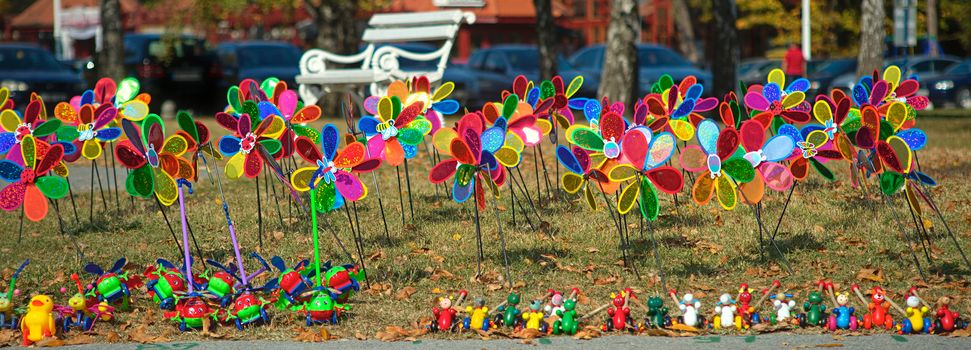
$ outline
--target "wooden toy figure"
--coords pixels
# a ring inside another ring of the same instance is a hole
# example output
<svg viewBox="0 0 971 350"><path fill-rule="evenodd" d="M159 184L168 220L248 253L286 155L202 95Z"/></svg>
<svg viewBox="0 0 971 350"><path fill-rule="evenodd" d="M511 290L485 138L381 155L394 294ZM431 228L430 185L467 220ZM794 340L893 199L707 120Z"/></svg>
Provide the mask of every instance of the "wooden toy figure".
<svg viewBox="0 0 971 350"><path fill-rule="evenodd" d="M821 326L824 324L825 316L824 314L826 307L823 303L823 297L821 293L817 291L813 291L809 295L806 302L804 302L803 307L805 314L801 323L804 327L806 325Z"/></svg>
<svg viewBox="0 0 971 350"><path fill-rule="evenodd" d="M959 313L949 309L950 298L946 297L943 297L938 300L939 309L936 311L935 315L937 319L934 324L934 332L939 333L946 332L950 332L958 329L962 329L966 327L966 323L960 317Z"/></svg>
<svg viewBox="0 0 971 350"><path fill-rule="evenodd" d="M898 326L898 330L900 334L906 334L929 333L929 329L932 324L925 316L929 310L926 306L922 306L919 297L912 294L906 300L907 307L905 310L907 318L903 319L901 323Z"/></svg>
<svg viewBox="0 0 971 350"><path fill-rule="evenodd" d="M432 323L432 331L451 331L453 326L458 325L455 321L455 317L458 311L453 307L451 298L447 296L439 298L439 307L433 308L432 312L436 319L436 321ZM463 290L460 295L456 304L460 304L467 293Z"/></svg>
<svg viewBox="0 0 971 350"><path fill-rule="evenodd" d="M516 309L520 301L520 296L514 292L512 292L507 296L507 300L495 309L500 313L496 315L496 323L508 327L516 327L519 321L520 310Z"/></svg>
<svg viewBox="0 0 971 350"><path fill-rule="evenodd" d="M749 287L747 283L742 283L740 286L739 293L737 299L738 313L741 318L743 327L746 328L751 324L752 316L754 309L751 304L752 300L752 296Z"/></svg>
<svg viewBox="0 0 971 350"><path fill-rule="evenodd" d="M630 310L628 306L628 298L623 291L618 294L611 293L613 307L609 307L607 310L608 315L612 318L606 324L608 330L623 330L627 328L628 324L628 319L630 314Z"/></svg>
<svg viewBox="0 0 971 350"><path fill-rule="evenodd" d="M735 302L728 293L726 293L721 295L716 305L715 310L716 315L713 321L714 329L730 328L734 323L738 329L741 329L741 317L735 315L737 310L737 306Z"/></svg>
<svg viewBox="0 0 971 350"><path fill-rule="evenodd" d="M849 294L845 292L841 293L836 293L835 301L835 305L829 318L828 327L831 331L835 331L837 328L842 329L847 329L856 330L858 325L856 316L853 315L855 310L852 306L848 306L849 298Z"/></svg>
<svg viewBox="0 0 971 350"><path fill-rule="evenodd" d="M692 293L686 293L680 301L676 296L676 291L672 289L669 290L669 294L673 300L677 303L678 307L682 314L679 320L682 324L693 327L698 327L702 325L703 318L700 318L698 310L701 304L694 296Z"/></svg>
<svg viewBox="0 0 971 350"><path fill-rule="evenodd" d="M648 315L647 324L649 327L660 328L670 325L670 319L667 315L668 309L663 306L663 299L658 296L653 296L648 299L647 308L648 306L647 317Z"/></svg>
<svg viewBox="0 0 971 350"><path fill-rule="evenodd" d="M775 323L783 323L788 321L791 317L791 310L796 304L794 300L791 300L793 294L779 293L772 296L773 302L773 306L776 311L775 319L771 321Z"/></svg>
<svg viewBox="0 0 971 350"><path fill-rule="evenodd" d="M0 293L0 328L4 328L15 329L18 325L18 319L16 313L13 312L13 298L15 295L19 295L20 291L15 288L17 278L30 261L29 259L24 261L22 265L15 271L11 278L9 286L6 294Z"/></svg>
<svg viewBox="0 0 971 350"><path fill-rule="evenodd" d="M895 325L892 317L889 312L891 304L887 299L884 291L881 287L876 286L871 289L871 301L867 302L860 291L860 287L855 284L851 288L857 295L862 303L866 304L869 313L863 316L863 328L868 329L877 328L881 327L889 330Z"/></svg>
<svg viewBox="0 0 971 350"><path fill-rule="evenodd" d="M54 305L52 299L46 295L37 295L32 298L28 306L28 311L20 321L20 327L23 334L22 346L28 346L45 338L54 336L56 332L55 317L53 313Z"/></svg>
<svg viewBox="0 0 971 350"><path fill-rule="evenodd" d="M546 332L547 325L544 321L544 314L542 310L543 300L533 300L530 304L530 310L523 313L522 318L524 320L526 329L531 329L538 330L544 333Z"/></svg>
<svg viewBox="0 0 971 350"><path fill-rule="evenodd" d="M562 310L557 310L556 314L559 318L559 320L555 321L553 327L553 334L562 334L575 335L578 330L577 311L575 310L576 302L574 299L568 299L564 301Z"/></svg>
<svg viewBox="0 0 971 350"><path fill-rule="evenodd" d="M474 300L472 305L466 307L466 311L469 315L465 320L464 329L473 329L485 331L488 331L490 327L489 316L489 308L485 304L485 300L481 297L476 297Z"/></svg>

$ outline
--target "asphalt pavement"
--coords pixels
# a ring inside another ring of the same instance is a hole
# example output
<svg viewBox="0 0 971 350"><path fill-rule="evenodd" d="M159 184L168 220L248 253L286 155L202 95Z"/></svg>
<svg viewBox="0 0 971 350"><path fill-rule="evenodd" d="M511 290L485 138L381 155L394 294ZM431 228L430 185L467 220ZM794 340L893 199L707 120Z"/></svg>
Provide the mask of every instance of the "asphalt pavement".
<svg viewBox="0 0 971 350"><path fill-rule="evenodd" d="M410 342L384 342L376 340L336 340L319 343L244 341L183 342L148 344L94 344L65 347L65 349L105 349L110 350L133 349L183 350L238 349L243 350L266 349L294 350L315 349L419 350L468 349L472 350L493 349L541 349L545 347L558 350L585 349L625 349L632 348L655 349L713 349L718 348L771 350L821 348L860 349L971 349L971 338L961 338L933 335L903 336L889 335L856 336L804 335L775 333L751 336L707 336L678 338L638 336L609 336L586 340L576 340L566 337L539 338L524 344L521 340L421 340Z"/></svg>

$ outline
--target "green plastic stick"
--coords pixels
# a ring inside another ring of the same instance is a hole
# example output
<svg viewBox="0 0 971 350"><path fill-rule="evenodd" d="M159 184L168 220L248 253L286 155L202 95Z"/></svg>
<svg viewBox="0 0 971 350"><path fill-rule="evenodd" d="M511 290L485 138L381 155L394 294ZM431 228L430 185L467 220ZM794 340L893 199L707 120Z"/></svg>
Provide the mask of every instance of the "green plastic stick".
<svg viewBox="0 0 971 350"><path fill-rule="evenodd" d="M323 286L320 268L320 262L319 251L317 219L316 213L317 213L316 207L315 188L311 188L310 191L312 230L312 236L314 248L314 264L318 286Z"/></svg>

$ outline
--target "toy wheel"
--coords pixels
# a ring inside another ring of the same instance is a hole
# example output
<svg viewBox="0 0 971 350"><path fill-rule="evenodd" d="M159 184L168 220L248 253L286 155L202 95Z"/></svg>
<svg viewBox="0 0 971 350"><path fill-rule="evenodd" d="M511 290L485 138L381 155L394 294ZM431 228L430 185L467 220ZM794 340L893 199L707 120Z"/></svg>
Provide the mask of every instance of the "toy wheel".
<svg viewBox="0 0 971 350"><path fill-rule="evenodd" d="M91 331L93 328L94 321L95 320L90 317L85 317L83 323L83 329L86 331Z"/></svg>
<svg viewBox="0 0 971 350"><path fill-rule="evenodd" d="M121 286L122 293L126 296L130 296L131 295L129 290L126 284L122 283Z"/></svg>
<svg viewBox="0 0 971 350"><path fill-rule="evenodd" d="M62 321L62 332L65 333L69 332L71 323L71 317L65 317Z"/></svg>
<svg viewBox="0 0 971 350"><path fill-rule="evenodd" d="M831 331L835 331L837 328L837 323L834 315L830 315L826 324L827 328Z"/></svg>
<svg viewBox="0 0 971 350"><path fill-rule="evenodd" d="M241 320L238 318L236 318L235 321L236 328L241 331L243 330L243 326Z"/></svg>
<svg viewBox="0 0 971 350"><path fill-rule="evenodd" d="M933 324L929 318L924 318L924 322L925 328L924 326L923 332L926 334L930 333Z"/></svg>
<svg viewBox="0 0 971 350"><path fill-rule="evenodd" d="M269 324L269 318L265 310L266 309L260 309L260 316L264 323L265 324Z"/></svg>
<svg viewBox="0 0 971 350"><path fill-rule="evenodd" d="M19 319L17 315L13 315L11 318L10 330L11 329L17 329L18 325L19 325L18 321Z"/></svg>
<svg viewBox="0 0 971 350"><path fill-rule="evenodd" d="M308 326L308 327L313 325L313 321L310 314L308 313L306 316L306 326Z"/></svg>
<svg viewBox="0 0 971 350"><path fill-rule="evenodd" d="M967 327L967 326L966 322L962 319L958 318L959 319L955 320L955 328L958 329L963 329Z"/></svg>
<svg viewBox="0 0 971 350"><path fill-rule="evenodd" d="M179 324L179 329L181 332L185 332L187 328L185 321L181 321Z"/></svg>

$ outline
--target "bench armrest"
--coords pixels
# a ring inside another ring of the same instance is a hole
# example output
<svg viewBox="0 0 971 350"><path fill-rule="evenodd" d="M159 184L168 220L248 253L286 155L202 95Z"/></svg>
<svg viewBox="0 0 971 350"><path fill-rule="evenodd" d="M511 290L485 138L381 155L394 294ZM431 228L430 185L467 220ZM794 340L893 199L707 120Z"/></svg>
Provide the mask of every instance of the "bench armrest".
<svg viewBox="0 0 971 350"><path fill-rule="evenodd" d="M312 49L305 52L302 56L300 62L300 71L302 75L309 74L314 74L323 72L326 68L327 62L332 62L344 64L362 63L363 68L367 66L369 58L371 58L374 50L374 46L368 46L365 50L359 53L351 55L341 55L318 49Z"/></svg>
<svg viewBox="0 0 971 350"><path fill-rule="evenodd" d="M407 78L409 74L405 74L400 69L398 58L403 57L411 60L420 61L431 61L438 60L440 61L436 68L436 72L439 77L446 67L447 57L451 50L451 43L448 42L437 50L426 53L416 53L392 46L384 46L376 50L373 55L371 64L374 69L388 74L397 78Z"/></svg>

